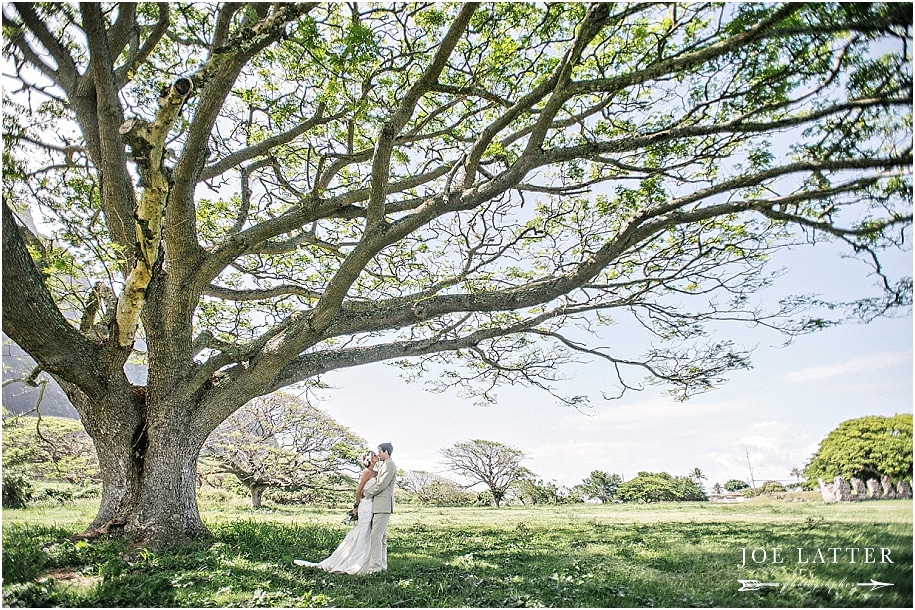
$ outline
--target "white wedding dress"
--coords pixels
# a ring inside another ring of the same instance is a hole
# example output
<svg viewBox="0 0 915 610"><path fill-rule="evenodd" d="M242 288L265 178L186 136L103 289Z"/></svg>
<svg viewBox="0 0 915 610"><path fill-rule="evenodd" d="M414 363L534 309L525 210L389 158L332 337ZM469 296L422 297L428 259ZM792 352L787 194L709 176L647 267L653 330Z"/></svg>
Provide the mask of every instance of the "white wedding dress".
<svg viewBox="0 0 915 610"><path fill-rule="evenodd" d="M314 563L296 559L294 563L302 566L317 567L329 572L341 572L349 574L357 574L363 572L368 564L371 546L371 527L373 515L372 510L373 499L365 496L360 502L357 512L358 519L356 524L333 553L321 562ZM375 478L368 480L364 488L364 492L376 483Z"/></svg>

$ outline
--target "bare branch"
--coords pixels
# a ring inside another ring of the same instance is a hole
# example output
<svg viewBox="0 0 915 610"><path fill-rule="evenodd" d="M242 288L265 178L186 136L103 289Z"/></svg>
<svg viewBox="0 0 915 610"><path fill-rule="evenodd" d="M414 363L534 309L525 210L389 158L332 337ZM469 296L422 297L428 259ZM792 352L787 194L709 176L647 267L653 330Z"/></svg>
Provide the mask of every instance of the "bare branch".
<svg viewBox="0 0 915 610"><path fill-rule="evenodd" d="M60 84L66 90L71 91L78 77L78 71L75 62L63 43L52 34L45 24L38 16L32 3L14 3L14 5L24 24L35 36L40 43L50 54L57 64L55 69L49 66L39 59L35 65L40 68L44 66L43 73L55 75L54 80Z"/></svg>
<svg viewBox="0 0 915 610"><path fill-rule="evenodd" d="M396 136L408 121L420 97L431 89L444 69L448 59L464 32L477 5L472 3L463 5L439 46L434 57L423 73L404 96L399 106L384 125L376 143L372 163L371 193L367 207L367 226L373 230L384 220L384 198L388 180L388 173L391 154Z"/></svg>
<svg viewBox="0 0 915 610"><path fill-rule="evenodd" d="M265 300L281 296L298 296L313 299L318 299L321 293L294 285L282 285L267 289L258 289L238 290L211 285L204 292L206 295L232 301L246 301Z"/></svg>

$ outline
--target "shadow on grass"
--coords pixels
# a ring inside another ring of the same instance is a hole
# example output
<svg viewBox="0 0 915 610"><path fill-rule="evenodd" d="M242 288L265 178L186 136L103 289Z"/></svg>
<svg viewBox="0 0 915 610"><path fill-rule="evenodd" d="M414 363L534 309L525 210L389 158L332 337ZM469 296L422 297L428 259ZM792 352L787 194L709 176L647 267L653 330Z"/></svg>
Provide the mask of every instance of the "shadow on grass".
<svg viewBox="0 0 915 610"><path fill-rule="evenodd" d="M529 525L523 522L500 526L496 519L489 525L456 525L393 524L389 532L389 572L380 575L352 576L293 566L295 556L319 561L331 553L347 532L345 527L241 520L211 524L213 539L176 551L155 554L129 547L122 541L71 542L66 538L74 533L61 528L9 526L3 529L4 606L157 607L299 607L322 606L375 607L778 607L912 607L911 524L830 523L826 519L776 523L702 522L613 523L583 519ZM891 547L893 563L797 563L795 548ZM782 564L762 563L739 568L744 548L784 548ZM94 576L81 586L46 577L51 569ZM755 591L739 591L738 578L778 584ZM894 584L874 591L857 585L873 579Z"/></svg>

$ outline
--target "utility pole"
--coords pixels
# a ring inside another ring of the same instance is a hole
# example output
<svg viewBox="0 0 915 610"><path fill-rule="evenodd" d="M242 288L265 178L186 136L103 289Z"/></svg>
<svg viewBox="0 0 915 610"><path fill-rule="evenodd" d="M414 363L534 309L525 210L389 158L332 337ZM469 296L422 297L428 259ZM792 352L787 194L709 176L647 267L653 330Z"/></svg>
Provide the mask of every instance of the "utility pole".
<svg viewBox="0 0 915 610"><path fill-rule="evenodd" d="M752 489L756 490L755 489L755 483L752 466L750 462L750 460L748 450L745 449L746 456L750 473L751 485Z"/></svg>

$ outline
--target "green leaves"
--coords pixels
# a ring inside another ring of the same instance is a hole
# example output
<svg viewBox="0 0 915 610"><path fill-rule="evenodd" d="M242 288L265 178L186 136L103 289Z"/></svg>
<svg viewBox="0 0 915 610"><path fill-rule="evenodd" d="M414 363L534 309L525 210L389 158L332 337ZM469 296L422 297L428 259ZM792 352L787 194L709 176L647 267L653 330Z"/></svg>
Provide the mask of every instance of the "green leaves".
<svg viewBox="0 0 915 610"><path fill-rule="evenodd" d="M545 388L566 404L579 405L582 398L558 393L556 366L580 362L585 354L646 372L688 393L713 388L729 369L748 366L742 350L725 340L702 343L712 321L727 319L782 327L789 335L833 324L820 311L792 323L802 305L830 307L813 299L787 300L763 311L750 296L773 280L763 267L777 249L828 240L847 245L886 276L879 299L857 303L863 311L904 308L910 283L884 271L879 251L907 243L911 217L911 66L907 55L910 18L894 4L657 4L497 3L479 5L430 79L423 81L463 8L458 3L395 6L333 3L313 5L170 5L167 21L154 5L139 5L131 36L110 68L117 87L111 114L149 120L157 111L160 86L191 74L201 82L169 135L164 171L172 172L161 259L168 278L158 287L183 309L173 315L224 342L226 353L213 346L195 363L243 373L258 354L236 362L234 349L247 342L256 353L268 332L282 344L279 368L311 358L332 358L341 347L385 343L400 356L441 347L413 370L448 369L433 379L438 388L457 388L484 402L495 400L495 383L526 383ZM111 237L132 215L116 205L143 191L128 160L122 196L105 195L97 169L123 163L97 146L98 106L73 93L92 90L80 10L53 4L7 8L11 63L21 88L8 90L4 170L17 179L5 186L4 198L40 210L56 241L43 261L58 279L68 273L110 284L114 291L134 250L130 234ZM599 334L608 321L628 318L647 333L642 354L597 354L557 333L566 328ZM29 49L41 47L66 71L69 55L82 90L64 82L39 90L34 74L54 81L56 73ZM159 341L175 341L185 331L148 318ZM69 309L82 306L61 282L52 290ZM102 18L113 40L119 9L106 7ZM408 91L419 93L408 117L397 114Z"/></svg>
<svg viewBox="0 0 915 610"><path fill-rule="evenodd" d="M912 478L913 458L912 444L913 422L911 414L900 414L892 417L870 416L844 421L823 440L805 470L804 475L809 479L823 478L830 482L835 476L842 476L848 479L855 477L866 479L885 475L895 480Z"/></svg>
<svg viewBox="0 0 915 610"><path fill-rule="evenodd" d="M665 472L656 473L646 472L639 472L636 477L619 485L615 494L621 499L627 502L635 502L648 503L661 502L704 501L708 499L697 483L687 477L674 477Z"/></svg>

